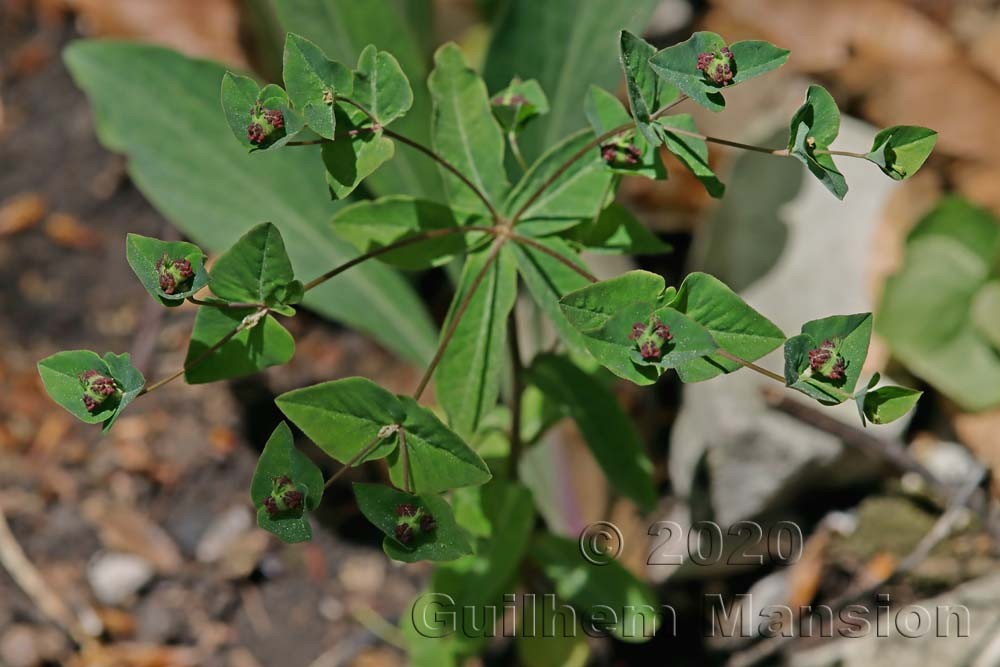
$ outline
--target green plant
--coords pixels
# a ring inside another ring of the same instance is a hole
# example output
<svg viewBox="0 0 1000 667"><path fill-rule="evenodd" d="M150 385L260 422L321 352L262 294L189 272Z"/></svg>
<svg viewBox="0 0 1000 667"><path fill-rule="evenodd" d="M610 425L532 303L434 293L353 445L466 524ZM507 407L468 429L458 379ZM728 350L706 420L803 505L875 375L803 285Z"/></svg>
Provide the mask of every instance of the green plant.
<svg viewBox="0 0 1000 667"><path fill-rule="evenodd" d="M325 480L315 464L295 449L289 427L280 423L265 448L250 488L260 525L289 543L311 538L307 513L319 506L325 489L353 467L384 459L393 486L355 484L359 509L384 534L383 549L393 559L442 561L429 585L477 608L496 601L518 579L520 563L529 558L570 604L653 605L652 592L619 565L585 569L573 541L534 531L536 510L517 473L522 451L537 442L556 415L572 415L612 485L646 511L657 501L649 463L637 434L597 373L597 364L635 384L648 385L673 368L684 382L700 382L746 368L830 406L855 399L863 420L880 424L900 417L917 402L919 391L859 382L872 328L871 313L834 316L808 322L791 338L712 275L692 273L676 289L651 272L635 271L599 282L578 256L582 250L634 254L669 250L613 200L622 175L665 178L660 150L673 152L715 197L725 190L707 162L707 142L798 159L839 199L848 191L834 156L865 158L897 180L916 173L933 148L935 133L922 128L895 127L880 131L867 154L833 150L840 114L829 92L813 85L791 122L787 147L773 149L705 136L676 107L689 99L717 112L725 106L724 91L783 65L789 52L762 41L727 43L714 33L698 32L687 41L660 51L625 30L619 48L630 106L599 87L590 87L583 104L589 125L534 156L519 143L550 109L565 109L573 100L547 100L538 81L514 79L493 94L453 43L437 50L429 77L431 146L398 129L424 94L412 90L406 68L387 51L367 45L352 68L329 59L319 45L289 33L284 52L284 88L228 72L222 79L222 108L237 143L263 164L260 173L278 180L287 206L260 197L258 174L216 172L225 219L273 214L280 225L261 223L240 236L206 272L205 253L196 246L128 235L128 261L149 294L168 307L186 300L199 306L185 365L173 375L147 385L126 355L61 352L38 363L51 397L77 417L109 428L127 403L183 375L189 384L235 378L290 360L295 342L277 317L290 317L320 289L338 298L325 312L357 309L349 318L410 358L431 357L412 395L397 396L362 377L338 379L284 393L276 402L286 417L343 467ZM408 291L400 287L400 303L385 303L396 273L369 273L348 282L347 277L375 263L412 271L443 265L465 258L451 307L433 351L424 350L426 320L407 311ZM560 335L560 349L523 363L513 312L520 282ZM319 166L288 154L314 155L318 146L331 198L354 202L336 209L330 237L302 224L304 169ZM383 192L401 181L402 171L384 171L405 148L407 162L418 156L438 166L442 189L425 196ZM233 148L200 141L197 123L187 140L161 147L179 160L216 160ZM484 637L465 637L433 646L451 659L477 651ZM92 45L83 44L67 56L78 77L94 77ZM132 151L138 180L155 179L159 159ZM754 362L784 345L784 373L764 369ZM103 128L112 146L130 145L120 122ZM443 416L419 402L433 379ZM371 179L381 198L355 201L355 190ZM105 120L121 112L105 96L96 101ZM300 257L289 256L281 229L294 232ZM498 407L505 375L509 376L508 409ZM143 52L149 62L174 58L160 50ZM623 619L608 631L632 641ZM205 63L173 64L200 76ZM122 57L134 46L100 45ZM344 240L358 248L355 256L345 259ZM170 116L186 132L190 118ZM429 649L413 636L414 654ZM333 268L317 266L328 253Z"/></svg>

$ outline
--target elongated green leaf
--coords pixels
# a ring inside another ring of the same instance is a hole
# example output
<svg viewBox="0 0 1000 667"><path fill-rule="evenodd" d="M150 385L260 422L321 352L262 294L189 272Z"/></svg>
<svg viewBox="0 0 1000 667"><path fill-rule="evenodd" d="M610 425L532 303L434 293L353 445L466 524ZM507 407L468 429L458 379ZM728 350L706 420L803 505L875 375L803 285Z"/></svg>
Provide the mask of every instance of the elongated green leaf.
<svg viewBox="0 0 1000 667"><path fill-rule="evenodd" d="M624 29L620 34L620 60L625 75L626 87L632 116L635 120L637 128L652 146L659 146L662 142L662 138L651 123L651 114L658 110L663 103L675 99L678 90L658 77L651 69L648 60L656 53L656 48L641 38Z"/></svg>
<svg viewBox="0 0 1000 667"><path fill-rule="evenodd" d="M620 204L613 203L602 211L598 219L589 224L582 225L569 232L569 238L582 246L589 252L637 255L666 253L672 251L672 247L658 238L637 219L630 211Z"/></svg>
<svg viewBox="0 0 1000 667"><path fill-rule="evenodd" d="M430 494L415 496L383 485L373 484L353 484L358 507L368 520L385 534L383 549L391 558L405 562L414 562L422 560L439 561L450 561L473 552L467 537L456 523L449 504L438 496ZM397 539L395 531L400 518L397 509L404 504L412 505L419 511L430 514L436 524L432 531L414 537L410 545L404 545Z"/></svg>
<svg viewBox="0 0 1000 667"><path fill-rule="evenodd" d="M146 290L165 306L171 307L181 305L187 297L196 293L208 283L208 272L204 269L205 256L202 250L193 244L184 242L168 242L131 233L126 236L126 257L130 266ZM193 276L176 287L172 293L166 293L160 285L158 265L162 261L171 264L177 260L185 260L189 263Z"/></svg>
<svg viewBox="0 0 1000 667"><path fill-rule="evenodd" d="M438 367L435 382L437 398L448 415L451 426L463 437L469 437L474 433L481 419L496 403L499 391L501 369L505 354L506 320L516 300L516 262L505 247L490 264L456 329ZM448 330L456 309L472 288L474 280L489 260L491 250L485 249L468 256L444 331Z"/></svg>
<svg viewBox="0 0 1000 667"><path fill-rule="evenodd" d="M532 543L530 554L553 584L557 594L585 614L608 608L614 611L614 618L605 617L596 627L609 632L617 639L628 642L646 642L656 633L658 619L657 600L649 586L637 579L619 563L612 561L601 567L595 566L582 557L577 541L543 534Z"/></svg>
<svg viewBox="0 0 1000 667"><path fill-rule="evenodd" d="M848 189L846 182L838 170L831 155L826 152L839 133L840 115L836 102L822 86L812 85L808 89L805 103L798 109L791 121L788 148L791 154L807 166L812 174L832 193L840 199L844 198Z"/></svg>
<svg viewBox="0 0 1000 667"><path fill-rule="evenodd" d="M871 151L865 157L878 165L883 172L895 180L904 180L918 171L932 151L937 139L937 132L924 127L914 126L895 126L881 130L876 134Z"/></svg>
<svg viewBox="0 0 1000 667"><path fill-rule="evenodd" d="M456 44L450 43L439 48L435 55L435 68L427 81L434 103L432 134L434 149L459 170L497 208L509 188L504 165L504 140L502 132L492 113L486 87L479 75L467 65L464 57ZM488 215L488 211L476 195L454 175L442 170L450 204L456 209Z"/></svg>
<svg viewBox="0 0 1000 667"><path fill-rule="evenodd" d="M439 203L416 199L406 196L391 196L372 201L359 202L340 211L333 219L334 228L340 236L350 241L362 252L371 252L421 233L455 228L482 221L474 216L458 213L449 207ZM422 269L445 264L467 248L468 241L483 237L483 232L458 233L445 235L423 241L380 255L379 260L407 269Z"/></svg>
<svg viewBox="0 0 1000 667"><path fill-rule="evenodd" d="M379 50L373 45L369 45L360 54L355 75L354 100L367 110L382 125L386 125L403 116L413 105L414 97L410 84L399 63L391 53Z"/></svg>
<svg viewBox="0 0 1000 667"><path fill-rule="evenodd" d="M317 45L305 38L290 32L286 40L283 58L283 77L290 98L298 111L303 114L306 124L315 132L326 139L335 139L336 119L334 112L334 95L352 96L354 81L351 70L340 63L330 60Z"/></svg>
<svg viewBox="0 0 1000 667"><path fill-rule="evenodd" d="M686 277L670 306L685 314L708 330L717 344L729 353L749 361L755 361L781 346L785 339L785 334L775 325L751 307L723 283L711 275L695 272ZM705 380L740 369L739 364L718 355L714 355L686 363L676 368L683 382L696 382Z"/></svg>
<svg viewBox="0 0 1000 667"><path fill-rule="evenodd" d="M592 132L585 130L574 134L551 149L535 162L511 191L503 207L507 215L511 216L527 205L519 219L518 228L533 235L552 233L570 228L586 220L592 220L605 203L612 175L601 158L600 149L596 147L561 173L557 173L567 160L593 140ZM538 188L555 177L542 194L532 201Z"/></svg>
<svg viewBox="0 0 1000 667"><path fill-rule="evenodd" d="M406 415L403 425L406 439L412 488L417 494L437 493L454 488L482 484L490 480L491 474L486 464L456 433L449 429L431 412L409 397L400 396ZM392 482L403 489L406 485L404 471L406 464L402 455L402 448L398 447L388 456L389 469Z"/></svg>
<svg viewBox="0 0 1000 667"><path fill-rule="evenodd" d="M346 64L357 62L365 47L372 45L393 55L410 82L414 82L412 105L407 114L394 122L393 129L425 145L430 143L431 102L426 87L422 85L427 76L426 58L417 35L407 22L407 18L392 0L366 0L362 3L352 0L272 0L275 11L285 29L306 37L323 49L332 58ZM366 182L378 194L408 194L436 200L442 195L441 181L436 170L431 167L426 157L402 145L395 157Z"/></svg>
<svg viewBox="0 0 1000 667"><path fill-rule="evenodd" d="M320 470L308 457L295 448L291 431L286 422L281 422L267 441L259 459L251 482L250 493L251 499L257 510L257 519L259 527L274 534L287 544L310 540L313 533L305 513L316 510L322 499L324 488L324 479ZM276 502L286 502L283 496L289 489L303 494L298 507L279 507ZM277 494L278 498L273 498L272 494Z"/></svg>
<svg viewBox="0 0 1000 667"><path fill-rule="evenodd" d="M99 136L106 147L128 155L130 177L160 211L204 248L222 252L257 222L270 219L280 224L294 265L304 276L318 275L356 255L353 247L335 237L327 226L334 207L330 204L321 173L316 168L317 150L302 148L248 154L232 137L218 103L218 91L225 69L218 64L192 60L160 47L112 42L76 42L65 51L66 62L77 83L87 92L94 107ZM434 352L435 329L411 287L390 268L369 262L310 292L305 304L321 313L371 333L388 347L413 361L427 361ZM387 333L402 319L408 322L406 329Z"/></svg>
<svg viewBox="0 0 1000 667"><path fill-rule="evenodd" d="M637 135L634 129L606 140L599 148L600 152L607 169L615 173L626 175L640 175L652 179L665 179L667 174L660 157L657 146L663 141L659 137L656 144L651 144L641 135ZM605 90L591 85L584 105L585 113L592 128L598 137L614 129L633 122L625 108L617 97ZM604 155L606 151L614 151L615 158L611 161Z"/></svg>
<svg viewBox="0 0 1000 667"><path fill-rule="evenodd" d="M209 285L213 293L223 300L239 303L253 303L270 305L286 303L295 275L280 232L276 226L270 223L264 223L251 229L215 261L212 268Z"/></svg>
<svg viewBox="0 0 1000 667"><path fill-rule="evenodd" d="M323 383L291 391L278 396L275 402L285 415L325 452L340 462L349 461L377 438L385 427L403 423L406 417L404 406L396 396L366 378L353 377ZM357 464L385 457L396 447L396 438L388 436Z"/></svg>
<svg viewBox="0 0 1000 667"><path fill-rule="evenodd" d="M866 358L872 330L872 313L861 313L852 315L834 316L811 321L802 326L802 333L787 340L785 344L785 376L787 385L827 405L838 404L851 398ZM812 352L822 350L826 353L822 364L814 364ZM839 372L828 370L839 364Z"/></svg>
<svg viewBox="0 0 1000 667"><path fill-rule="evenodd" d="M566 358L549 354L537 356L528 371L528 379L577 423L585 441L610 482L617 492L635 501L643 512L651 511L656 503L656 494L652 477L653 466L645 453L643 444L630 419L625 415L612 392L600 381L582 370Z"/></svg>
<svg viewBox="0 0 1000 667"><path fill-rule="evenodd" d="M116 355L109 352L102 358L90 350L76 350L59 352L38 362L37 369L47 392L52 399L78 419L86 423L104 423L103 431L109 430L119 415L143 388L145 381L140 372L132 366L129 354ZM101 375L114 380L116 393L99 402L92 413L86 406L84 399L85 390L83 375L93 370Z"/></svg>
<svg viewBox="0 0 1000 667"><path fill-rule="evenodd" d="M657 121L663 132L667 148L672 153L677 156L680 160L705 187L708 193L713 197L720 198L724 195L725 187L719 180L709 165L707 144L702 140L698 138L671 132L671 127L689 132L697 132L697 127L691 115L687 114L679 114L662 118Z"/></svg>
<svg viewBox="0 0 1000 667"><path fill-rule="evenodd" d="M576 271L542 251L526 245L517 244L513 248L513 253L516 258L519 272L533 299L549 318L563 341L573 352L586 354L586 343L582 335L568 320L560 307L560 299L567 294L588 285L589 281ZM586 271L586 267L573 250L562 240L555 237L539 239L538 241L552 252Z"/></svg>
<svg viewBox="0 0 1000 667"><path fill-rule="evenodd" d="M499 90L515 76L536 79L550 97L551 111L546 117L540 118L522 133L519 142L529 163L572 132L586 126L581 107L588 86L592 84L613 90L622 75L618 65L618 33L622 28L636 32L642 31L657 4L657 0L587 0L583 2L576 0L511 0L504 4L489 47L483 74L490 90Z"/></svg>
<svg viewBox="0 0 1000 667"><path fill-rule="evenodd" d="M295 344L291 335L272 315L267 315L254 325L244 320L258 312L252 308L230 308L207 306L200 308L196 317L185 361L185 379L190 385L236 378L252 374L271 366L287 363L294 355ZM231 338L217 350L209 353L210 349L241 325L244 329Z"/></svg>

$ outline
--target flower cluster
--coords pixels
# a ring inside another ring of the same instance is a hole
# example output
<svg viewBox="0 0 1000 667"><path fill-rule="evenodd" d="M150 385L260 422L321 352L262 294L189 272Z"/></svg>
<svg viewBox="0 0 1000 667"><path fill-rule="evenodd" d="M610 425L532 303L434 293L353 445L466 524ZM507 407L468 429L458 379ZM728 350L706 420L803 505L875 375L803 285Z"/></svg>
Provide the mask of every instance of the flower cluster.
<svg viewBox="0 0 1000 667"><path fill-rule="evenodd" d="M92 369L81 373L78 377L83 389L82 399L88 412L94 413L111 397L119 394L120 390L115 380Z"/></svg>
<svg viewBox="0 0 1000 667"><path fill-rule="evenodd" d="M656 361L661 358L663 351L663 345L674 338L668 326L662 323L657 316L653 316L648 324L637 322L633 324L628 338L636 343L643 361Z"/></svg>
<svg viewBox="0 0 1000 667"><path fill-rule="evenodd" d="M839 341L827 339L817 348L808 351L809 366L812 371L834 381L840 381L845 378L846 362L843 356L838 353Z"/></svg>
<svg viewBox="0 0 1000 667"><path fill-rule="evenodd" d="M728 47L706 52L698 54L697 69L703 72L706 78L717 85L722 86L730 84L734 78L733 55Z"/></svg>
<svg viewBox="0 0 1000 667"><path fill-rule="evenodd" d="M194 274L190 261L184 258L174 259L165 254L155 263L160 289L166 294L171 295L179 291L183 291L182 287L193 278Z"/></svg>
<svg viewBox="0 0 1000 667"><path fill-rule="evenodd" d="M411 544L418 534L428 534L434 531L437 523L431 514L411 503L401 503L396 508L396 514L399 518L395 530L395 536L398 541L405 545Z"/></svg>
<svg viewBox="0 0 1000 667"><path fill-rule="evenodd" d="M293 484L292 480L286 476L280 476L273 479L272 494L263 500L264 508L272 518L285 512L299 512L303 511L305 497L303 492Z"/></svg>
<svg viewBox="0 0 1000 667"><path fill-rule="evenodd" d="M615 167L625 167L634 166L639 164L642 156L642 152L633 142L623 139L615 139L604 144L600 145L601 156L604 162L610 166Z"/></svg>
<svg viewBox="0 0 1000 667"><path fill-rule="evenodd" d="M251 121L247 128L247 138L249 142L257 146L263 146L277 132L284 129L284 116L280 110L266 109L258 102L250 111Z"/></svg>

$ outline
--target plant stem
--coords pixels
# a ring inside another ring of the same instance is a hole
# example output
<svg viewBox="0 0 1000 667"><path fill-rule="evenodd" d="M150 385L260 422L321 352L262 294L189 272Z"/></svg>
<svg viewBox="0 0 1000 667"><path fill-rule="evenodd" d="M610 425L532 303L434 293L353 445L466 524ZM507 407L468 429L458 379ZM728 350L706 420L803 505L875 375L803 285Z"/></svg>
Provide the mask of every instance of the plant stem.
<svg viewBox="0 0 1000 667"><path fill-rule="evenodd" d="M408 450L405 435L405 431L401 427L398 432L400 441L399 443L401 454L403 468L404 484L404 491L407 493L412 493L412 489L410 477L410 468Z"/></svg>
<svg viewBox="0 0 1000 667"><path fill-rule="evenodd" d="M518 464L523 446L521 435L521 405L524 388L523 377L523 367L517 327L516 305L508 320L508 336L512 368L511 424L509 462L509 475L510 479L516 479Z"/></svg>
<svg viewBox="0 0 1000 667"><path fill-rule="evenodd" d="M751 362L734 355L723 349L719 348L715 353L737 363L744 367L756 372L780 383L784 386L786 383L784 377L772 371L763 368Z"/></svg>
<svg viewBox="0 0 1000 667"><path fill-rule="evenodd" d="M866 159L868 158L867 154L847 151L824 149L817 149L812 152L815 154L826 154L838 156L843 156L861 159Z"/></svg>
<svg viewBox="0 0 1000 667"><path fill-rule="evenodd" d="M368 260L392 251L427 240L458 233L471 232L495 233L491 227L479 226L463 226L459 227L451 227L426 231L365 253L328 271L304 285L304 291L308 291L314 288L353 267Z"/></svg>
<svg viewBox="0 0 1000 667"><path fill-rule="evenodd" d="M248 325L248 318L259 317L261 313L266 313L268 308L260 308L256 313L245 318L232 330L221 339L204 351L191 361L185 363L183 367L169 376L147 386L142 389L137 396L145 395L174 380L202 362L227 343L240 332L252 325Z"/></svg>
<svg viewBox="0 0 1000 667"><path fill-rule="evenodd" d="M435 161L455 176L479 198L487 209L494 220L500 220L501 216L487 197L475 184L456 167L442 156L431 149L415 141L386 128L382 132L387 136L395 139L421 152Z"/></svg>
<svg viewBox="0 0 1000 667"><path fill-rule="evenodd" d="M343 467L324 482L324 489L328 489L331 485L357 463L371 452L384 439L382 435L378 435L349 460L345 463ZM400 427L399 433L403 433Z"/></svg>
<svg viewBox="0 0 1000 667"><path fill-rule="evenodd" d="M316 139L318 140L296 141L291 141L283 145L286 146L303 146L318 145L322 144L326 140L322 139Z"/></svg>
<svg viewBox="0 0 1000 667"><path fill-rule="evenodd" d="M516 134L513 130L509 131L507 136L511 151L516 160L523 171L527 171L528 167L526 162L520 150Z"/></svg>
<svg viewBox="0 0 1000 667"><path fill-rule="evenodd" d="M478 288L497 257L506 239L498 236L494 241L484 264L471 283L467 292L457 308L440 342L435 354L413 394L414 400L419 400L427 386L436 368L439 364L458 326Z"/></svg>
<svg viewBox="0 0 1000 667"><path fill-rule="evenodd" d="M788 149L775 149L742 143L720 138L705 135L673 127L664 129L664 131L671 134L676 134L696 138L708 142L746 150L784 157L789 156Z"/></svg>
<svg viewBox="0 0 1000 667"><path fill-rule="evenodd" d="M202 300L192 296L187 298L190 303L201 306L236 309L245 309L252 308L259 309L267 307L263 304L257 303L235 302L218 302Z"/></svg>
<svg viewBox="0 0 1000 667"><path fill-rule="evenodd" d="M511 233L509 238L517 243L529 246L549 256L563 264L577 273L592 283L599 282L596 277L583 268L544 245L531 238L519 234Z"/></svg>

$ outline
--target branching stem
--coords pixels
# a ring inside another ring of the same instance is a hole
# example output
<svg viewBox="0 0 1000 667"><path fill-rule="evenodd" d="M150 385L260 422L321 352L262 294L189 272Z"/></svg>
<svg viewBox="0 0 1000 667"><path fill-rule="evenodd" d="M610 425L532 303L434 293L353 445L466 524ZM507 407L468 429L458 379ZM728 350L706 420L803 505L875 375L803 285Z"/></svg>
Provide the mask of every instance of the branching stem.
<svg viewBox="0 0 1000 667"><path fill-rule="evenodd" d="M523 448L521 434L521 406L524 388L522 360L517 328L516 307L508 319L508 336L512 368L511 415L510 449L508 461L509 467L509 476L512 480L517 478L517 470L521 452Z"/></svg>
<svg viewBox="0 0 1000 667"><path fill-rule="evenodd" d="M531 247L549 256L563 264L577 273L592 283L598 282L597 278L585 269L554 251L546 246L531 238L513 232L510 236L511 240L517 243Z"/></svg>
<svg viewBox="0 0 1000 667"><path fill-rule="evenodd" d="M326 480L324 484L324 489L328 489L334 482L342 476L356 464L375 449L384 438L382 434L378 435L349 460L345 463L343 467ZM398 432L402 433L401 427Z"/></svg>

